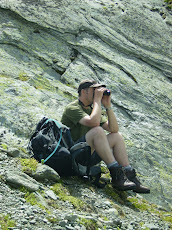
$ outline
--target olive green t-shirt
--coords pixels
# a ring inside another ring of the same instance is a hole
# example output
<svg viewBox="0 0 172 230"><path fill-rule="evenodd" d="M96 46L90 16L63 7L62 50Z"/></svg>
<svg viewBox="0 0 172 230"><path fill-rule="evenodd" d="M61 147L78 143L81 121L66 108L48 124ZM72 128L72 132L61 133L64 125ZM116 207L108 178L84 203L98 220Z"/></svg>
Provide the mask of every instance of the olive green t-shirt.
<svg viewBox="0 0 172 230"><path fill-rule="evenodd" d="M62 117L61 121L64 125L68 126L71 130L72 139L75 141L76 141L87 133L91 128L80 124L79 121L84 117L91 114L92 110L92 108L91 107L87 109L83 108L82 105L80 105L78 100L77 100L67 105L67 106L64 111ZM101 119L100 125L102 126L107 120L108 119L104 116L102 116Z"/></svg>

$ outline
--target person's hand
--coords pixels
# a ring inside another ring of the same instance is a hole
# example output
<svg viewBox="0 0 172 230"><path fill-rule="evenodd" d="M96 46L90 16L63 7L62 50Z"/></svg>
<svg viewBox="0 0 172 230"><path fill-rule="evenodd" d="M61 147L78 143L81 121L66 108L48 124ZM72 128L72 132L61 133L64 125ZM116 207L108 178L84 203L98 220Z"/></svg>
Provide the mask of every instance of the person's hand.
<svg viewBox="0 0 172 230"><path fill-rule="evenodd" d="M102 100L103 94L106 89L103 87L98 87L100 88L95 88L94 93L94 99L97 99Z"/></svg>
<svg viewBox="0 0 172 230"><path fill-rule="evenodd" d="M111 96L109 95L110 96L104 95L103 96L101 101L104 107L107 108L111 107ZM107 90L106 88L105 90Z"/></svg>

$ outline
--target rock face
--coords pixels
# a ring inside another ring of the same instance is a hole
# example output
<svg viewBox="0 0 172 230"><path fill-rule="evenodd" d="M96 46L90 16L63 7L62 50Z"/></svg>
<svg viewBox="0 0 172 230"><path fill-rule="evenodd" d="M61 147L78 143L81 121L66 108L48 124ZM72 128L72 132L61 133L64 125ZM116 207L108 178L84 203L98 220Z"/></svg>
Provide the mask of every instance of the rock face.
<svg viewBox="0 0 172 230"><path fill-rule="evenodd" d="M171 194L172 188L171 170L172 166L171 147L171 122L172 114L171 106L172 94L171 90L172 60L171 44L172 20L171 12L166 7L162 0L142 0L138 1L132 0L64 0L41 0L37 1L29 0L0 0L0 7L0 124L0 143L2 147L22 149L26 148L29 138L34 130L38 121L44 116L60 120L65 105L77 97L77 87L80 80L87 78L92 78L105 83L112 92L112 103L119 122L120 129L125 139L130 161L139 173L141 180L151 188L151 194L144 197L148 200L161 205L168 206L172 200Z"/></svg>

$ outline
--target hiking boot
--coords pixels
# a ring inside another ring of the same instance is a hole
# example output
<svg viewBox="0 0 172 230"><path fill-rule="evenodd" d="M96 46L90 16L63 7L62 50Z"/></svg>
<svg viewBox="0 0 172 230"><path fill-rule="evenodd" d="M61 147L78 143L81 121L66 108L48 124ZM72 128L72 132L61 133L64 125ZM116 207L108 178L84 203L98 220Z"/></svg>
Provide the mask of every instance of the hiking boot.
<svg viewBox="0 0 172 230"><path fill-rule="evenodd" d="M120 191L132 190L136 188L136 187L135 183L134 183L130 181L126 178L124 173L122 169L122 167L112 167L109 169L112 179L112 186L116 189Z"/></svg>
<svg viewBox="0 0 172 230"><path fill-rule="evenodd" d="M136 187L137 188L133 189L134 192L139 193L150 193L150 189L140 184L142 183L137 179L135 169L131 169L133 170L125 170L125 174L127 178L131 181L135 183Z"/></svg>

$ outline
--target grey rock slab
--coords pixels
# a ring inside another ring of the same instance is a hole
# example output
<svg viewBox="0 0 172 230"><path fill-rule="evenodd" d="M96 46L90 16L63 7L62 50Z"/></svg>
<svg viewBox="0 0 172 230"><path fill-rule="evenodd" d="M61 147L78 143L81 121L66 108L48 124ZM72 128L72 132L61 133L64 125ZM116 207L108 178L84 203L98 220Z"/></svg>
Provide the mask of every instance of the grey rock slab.
<svg viewBox="0 0 172 230"><path fill-rule="evenodd" d="M17 187L18 187L22 186L28 189L28 190L34 192L32 191L37 191L40 187L37 181L26 174L18 171L9 171L7 172L6 172L5 176L6 182L12 186Z"/></svg>

